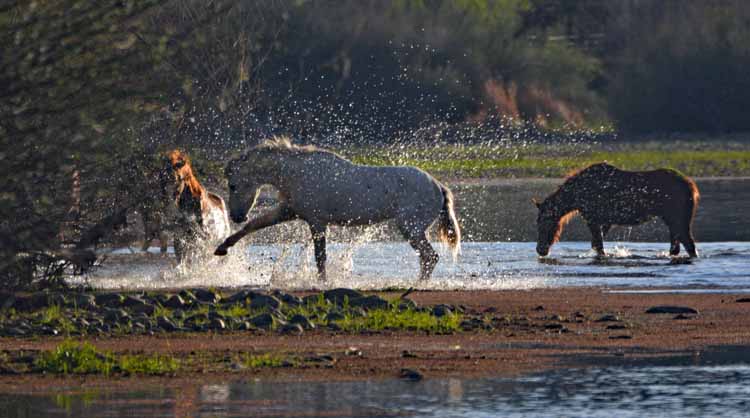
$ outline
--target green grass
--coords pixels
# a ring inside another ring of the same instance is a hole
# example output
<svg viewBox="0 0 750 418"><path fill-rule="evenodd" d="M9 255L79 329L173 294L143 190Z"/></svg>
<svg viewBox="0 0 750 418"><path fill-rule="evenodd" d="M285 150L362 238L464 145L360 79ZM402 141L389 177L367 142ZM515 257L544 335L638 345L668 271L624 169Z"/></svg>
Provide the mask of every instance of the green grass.
<svg viewBox="0 0 750 418"><path fill-rule="evenodd" d="M353 149L346 153L356 163L372 165L406 165L415 166L438 175L453 177L560 177L572 171L605 160L626 170L645 170L663 167L673 168L693 177L720 176L750 176L750 150L747 146L675 143L671 144L646 143L611 146L586 145L582 144L495 146L476 145L470 146L438 146L430 148L409 147L396 149L380 148Z"/></svg>
<svg viewBox="0 0 750 418"><path fill-rule="evenodd" d="M38 371L56 374L101 374L108 376L115 372L126 374L143 374L158 375L172 373L179 369L179 362L170 356L141 354L137 355L117 355L107 352L100 351L90 343L80 343L73 341L65 341L51 351L44 352L35 360L35 366Z"/></svg>
<svg viewBox="0 0 750 418"><path fill-rule="evenodd" d="M241 362L248 368L270 368L281 367L286 364L285 360L282 356L273 354L252 355L247 352Z"/></svg>
<svg viewBox="0 0 750 418"><path fill-rule="evenodd" d="M437 317L428 312L423 312L410 309L402 310L393 307L389 309L373 310L368 312L367 316L356 317L346 314L344 319L336 323L345 331L355 332L366 331L399 330L406 330L439 333L450 333L458 331L461 317L459 314L451 314L441 317Z"/></svg>

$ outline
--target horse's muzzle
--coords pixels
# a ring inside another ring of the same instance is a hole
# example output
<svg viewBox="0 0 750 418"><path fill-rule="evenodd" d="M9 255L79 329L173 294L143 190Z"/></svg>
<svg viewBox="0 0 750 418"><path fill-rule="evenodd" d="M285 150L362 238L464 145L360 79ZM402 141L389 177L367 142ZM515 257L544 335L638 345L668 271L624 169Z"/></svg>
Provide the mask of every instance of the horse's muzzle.
<svg viewBox="0 0 750 418"><path fill-rule="evenodd" d="M538 255L543 257L548 255L549 253L549 247L537 246L536 250L538 254Z"/></svg>

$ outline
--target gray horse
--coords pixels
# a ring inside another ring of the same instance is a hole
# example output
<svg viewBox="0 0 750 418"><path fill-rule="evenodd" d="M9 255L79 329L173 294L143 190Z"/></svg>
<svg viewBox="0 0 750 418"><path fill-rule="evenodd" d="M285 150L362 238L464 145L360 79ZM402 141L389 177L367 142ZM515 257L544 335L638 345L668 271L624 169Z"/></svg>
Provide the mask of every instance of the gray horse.
<svg viewBox="0 0 750 418"><path fill-rule="evenodd" d="M439 257L427 239L427 229L438 219L438 237L450 246L455 257L460 250L460 231L453 207L453 198L450 190L424 171L411 167L376 167L355 164L332 152L315 147L293 145L287 137L275 137L253 148L240 157L229 162L225 170L230 192L229 203L231 219L237 223L246 222L251 203L255 204L260 186L271 185L279 191L279 204L266 213L251 220L239 231L225 240L215 251L215 255L226 255L228 249L249 233L272 225L299 218L307 222L311 230L319 278L325 280L326 244L327 225L370 225L393 219L401 232L420 256L420 280L429 279Z"/></svg>

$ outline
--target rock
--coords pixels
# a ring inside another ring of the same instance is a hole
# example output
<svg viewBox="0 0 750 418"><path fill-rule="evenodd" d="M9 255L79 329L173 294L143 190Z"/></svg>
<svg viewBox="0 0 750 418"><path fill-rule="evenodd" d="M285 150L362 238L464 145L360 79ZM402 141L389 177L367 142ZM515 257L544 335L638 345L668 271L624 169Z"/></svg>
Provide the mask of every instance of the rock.
<svg viewBox="0 0 750 418"><path fill-rule="evenodd" d="M183 319L185 316L185 311L184 311L181 309L175 309L172 313L172 317L173 317L176 319Z"/></svg>
<svg viewBox="0 0 750 418"><path fill-rule="evenodd" d="M484 325L483 321L477 318L472 318L468 319L462 320L458 327L465 331L469 331L481 328L484 328L485 323Z"/></svg>
<svg viewBox="0 0 750 418"><path fill-rule="evenodd" d="M625 325L621 324L611 324L613 325L609 325L605 328L608 330L620 330L629 328Z"/></svg>
<svg viewBox="0 0 750 418"><path fill-rule="evenodd" d="M401 357L404 358L417 358L418 356L412 352L407 350L403 350L401 354Z"/></svg>
<svg viewBox="0 0 750 418"><path fill-rule="evenodd" d="M315 325L305 316L300 314L295 314L289 319L289 323L292 324L298 324L303 327L303 329L307 330L314 329Z"/></svg>
<svg viewBox="0 0 750 418"><path fill-rule="evenodd" d="M449 305L439 304L440 305L435 305L432 309L432 315L439 318L447 315L451 315L453 313L451 308Z"/></svg>
<svg viewBox="0 0 750 418"><path fill-rule="evenodd" d="M211 290L199 288L198 289L194 289L193 293L197 301L204 303L215 304L221 300L221 296L217 293Z"/></svg>
<svg viewBox="0 0 750 418"><path fill-rule="evenodd" d="M138 314L143 314L148 316L152 315L155 311L154 305L144 302L139 303L141 304L134 304L127 308L132 312Z"/></svg>
<svg viewBox="0 0 750 418"><path fill-rule="evenodd" d="M418 307L417 303L410 299L401 299L398 304L398 308L400 311L409 310L416 310Z"/></svg>
<svg viewBox="0 0 750 418"><path fill-rule="evenodd" d="M553 323L549 324L545 324L544 327L547 330L561 330L564 328L562 324L556 323Z"/></svg>
<svg viewBox="0 0 750 418"><path fill-rule="evenodd" d="M79 309L91 310L95 310L97 307L96 300L94 295L88 294L73 294L69 299L68 305L75 307Z"/></svg>
<svg viewBox="0 0 750 418"><path fill-rule="evenodd" d="M692 316L684 314L678 314L672 319L679 320L685 320L692 319L695 317L693 316Z"/></svg>
<svg viewBox="0 0 750 418"><path fill-rule="evenodd" d="M632 336L630 335L612 335L614 336L610 336L609 339L632 339Z"/></svg>
<svg viewBox="0 0 750 418"><path fill-rule="evenodd" d="M179 295L187 305L191 306L197 303L197 300L195 296L191 291L184 289L180 291Z"/></svg>
<svg viewBox="0 0 750 418"><path fill-rule="evenodd" d="M183 322L186 324L194 324L200 322L205 322L209 319L207 315L203 313L197 313L186 318Z"/></svg>
<svg viewBox="0 0 750 418"><path fill-rule="evenodd" d="M302 303L307 306L312 305L317 305L319 301L319 298L320 294L314 294L312 295L308 295L303 297L302 299Z"/></svg>
<svg viewBox="0 0 750 418"><path fill-rule="evenodd" d="M215 311L209 311L208 316L208 318L209 320L218 319L226 321L227 318L223 315Z"/></svg>
<svg viewBox="0 0 750 418"><path fill-rule="evenodd" d="M536 311L543 311L546 309L541 305L538 306L533 309Z"/></svg>
<svg viewBox="0 0 750 418"><path fill-rule="evenodd" d="M402 368L399 375L400 378L411 381L419 381L423 379L425 377L421 373L413 369L403 368Z"/></svg>
<svg viewBox="0 0 750 418"><path fill-rule="evenodd" d="M748 297L743 297L745 298L740 298L736 300L736 303L750 303L750 298Z"/></svg>
<svg viewBox="0 0 750 418"><path fill-rule="evenodd" d="M272 293L272 297L273 296L285 304L291 307L295 307L300 305L303 303L302 299L296 296L276 290Z"/></svg>
<svg viewBox="0 0 750 418"><path fill-rule="evenodd" d="M266 329L266 330L271 329L276 321L272 315L268 313L264 313L254 317L249 320L250 324L257 328Z"/></svg>
<svg viewBox="0 0 750 418"><path fill-rule="evenodd" d="M338 305L342 305L347 298L351 303L352 300L364 297L364 295L356 290L344 288L337 288L323 292L324 299Z"/></svg>
<svg viewBox="0 0 750 418"><path fill-rule="evenodd" d="M95 303L100 306L111 307L117 307L121 306L122 302L123 302L124 298L121 294L117 293L102 293L95 296Z"/></svg>
<svg viewBox="0 0 750 418"><path fill-rule="evenodd" d="M272 296L261 294L257 294L251 299L250 308L253 309L277 309L281 306L281 302L276 298Z"/></svg>
<svg viewBox="0 0 750 418"><path fill-rule="evenodd" d="M299 324L293 324L290 323L282 325L278 330L279 334L290 335L302 335L304 332L303 327Z"/></svg>
<svg viewBox="0 0 750 418"><path fill-rule="evenodd" d="M384 309L389 307L389 302L381 297L374 295L370 295L372 296L367 296L353 299L349 299L349 306L354 307L360 307L367 310L380 309Z"/></svg>
<svg viewBox="0 0 750 418"><path fill-rule="evenodd" d="M16 299L15 295L12 293L4 292L0 292L0 310L3 310L11 308L13 306Z"/></svg>
<svg viewBox="0 0 750 418"><path fill-rule="evenodd" d="M186 304L182 297L178 295L172 295L163 302L162 306L172 309L182 309L184 308Z"/></svg>
<svg viewBox="0 0 750 418"><path fill-rule="evenodd" d="M699 312L693 308L681 306L662 305L652 307L646 310L645 313L650 314L698 314Z"/></svg>
<svg viewBox="0 0 750 418"><path fill-rule="evenodd" d="M338 312L330 312L325 316L325 320L329 323L335 322L344 319L345 317L344 315Z"/></svg>
<svg viewBox="0 0 750 418"><path fill-rule="evenodd" d="M228 298L222 299L222 303L229 304L241 304L246 305L251 299L259 294L255 292L248 290L242 290L235 293Z"/></svg>
<svg viewBox="0 0 750 418"><path fill-rule="evenodd" d="M334 322L330 322L327 324L327 328L332 331L341 331L342 329L339 325Z"/></svg>
<svg viewBox="0 0 750 418"><path fill-rule="evenodd" d="M349 347L345 350L344 354L347 356L360 357L362 357L362 352L359 348L355 347Z"/></svg>
<svg viewBox="0 0 750 418"><path fill-rule="evenodd" d="M224 320L218 318L214 318L213 320L212 318L209 324L209 329L216 330L224 330L227 328L226 324Z"/></svg>
<svg viewBox="0 0 750 418"><path fill-rule="evenodd" d="M620 322L621 320L618 316L610 314L607 314L595 320L595 322Z"/></svg>
<svg viewBox="0 0 750 418"><path fill-rule="evenodd" d="M171 320L165 316L160 316L156 318L156 320L157 326L163 330L168 332L172 332L176 331L178 327Z"/></svg>
<svg viewBox="0 0 750 418"><path fill-rule="evenodd" d="M238 325L237 329L244 331L246 331L253 330L254 328L250 322L246 321L243 321Z"/></svg>
<svg viewBox="0 0 750 418"><path fill-rule="evenodd" d="M108 308L105 312L103 317L104 321L108 324L113 324L121 321L123 318L128 319L129 315L125 310L121 309L112 309Z"/></svg>

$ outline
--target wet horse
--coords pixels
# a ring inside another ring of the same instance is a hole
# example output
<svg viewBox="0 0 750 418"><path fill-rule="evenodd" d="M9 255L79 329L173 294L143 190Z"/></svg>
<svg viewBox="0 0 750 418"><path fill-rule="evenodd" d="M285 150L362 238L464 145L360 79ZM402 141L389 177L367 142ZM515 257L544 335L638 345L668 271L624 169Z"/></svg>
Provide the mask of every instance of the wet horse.
<svg viewBox="0 0 750 418"><path fill-rule="evenodd" d="M542 202L535 202L539 210L537 221L538 232L537 253L546 257L552 244L558 241L564 225L576 214L580 214L586 222L592 235L592 247L600 256L604 255L603 239L612 225L637 225L656 217L661 218L668 226L670 233L670 255L677 256L680 251L680 242L684 246L690 257L698 257L692 232L692 223L699 200L699 191L693 180L671 169L635 172L620 170L606 163L592 165L568 177L562 186Z"/></svg>
<svg viewBox="0 0 750 418"><path fill-rule="evenodd" d="M451 247L455 256L460 251L460 230L454 211L452 194L449 189L425 172L413 167L375 167L355 164L332 152L315 147L293 145L288 138L277 137L251 149L240 157L229 162L225 169L230 191L229 204L231 219L237 223L246 222L248 211L257 198L260 185L271 185L277 189L280 197L278 205L268 212L251 220L216 249L215 255L225 255L228 249L249 233L282 222L298 219L306 221L311 231L319 277L325 280L326 246L327 225L369 225L394 219L399 230L420 256L420 280L428 279L438 261L438 255L429 242L426 234L429 227L438 219L438 237Z"/></svg>
<svg viewBox="0 0 750 418"><path fill-rule="evenodd" d="M167 195L167 199L174 202L176 213L175 253L180 263L188 253L196 250L195 245L202 241L209 245L214 245L228 237L231 231L226 205L221 197L206 190L197 179L194 173L188 155L178 150L167 153L167 173L163 190Z"/></svg>

